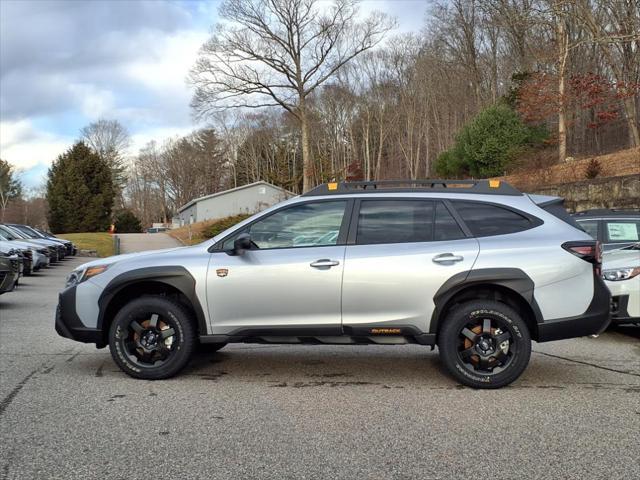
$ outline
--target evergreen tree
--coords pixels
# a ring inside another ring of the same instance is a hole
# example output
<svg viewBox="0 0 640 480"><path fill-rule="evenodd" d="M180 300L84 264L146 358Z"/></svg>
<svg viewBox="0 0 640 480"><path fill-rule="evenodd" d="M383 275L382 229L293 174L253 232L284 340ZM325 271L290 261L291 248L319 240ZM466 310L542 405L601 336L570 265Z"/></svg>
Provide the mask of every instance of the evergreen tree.
<svg viewBox="0 0 640 480"><path fill-rule="evenodd" d="M451 149L443 152L438 158L435 165L436 172L442 176L454 177L459 176L472 176L478 178L504 175L505 170L514 159L529 148L540 145L546 138L547 134L544 128L527 126L520 118L517 113L504 103L500 103L489 107L482 111L469 123L460 130Z"/></svg>
<svg viewBox="0 0 640 480"><path fill-rule="evenodd" d="M142 232L142 226L140 221L131 210L127 209L123 209L116 214L114 223L115 227L117 233L138 233Z"/></svg>
<svg viewBox="0 0 640 480"><path fill-rule="evenodd" d="M5 210L10 201L22 198L22 185L16 174L14 167L6 161L0 158L0 221L3 221Z"/></svg>
<svg viewBox="0 0 640 480"><path fill-rule="evenodd" d="M108 163L99 155L95 153L82 142L78 142L66 152L58 157L49 170L47 184L48 220L51 230L56 233L87 232L103 231L107 229L110 223L114 194L111 169Z"/></svg>

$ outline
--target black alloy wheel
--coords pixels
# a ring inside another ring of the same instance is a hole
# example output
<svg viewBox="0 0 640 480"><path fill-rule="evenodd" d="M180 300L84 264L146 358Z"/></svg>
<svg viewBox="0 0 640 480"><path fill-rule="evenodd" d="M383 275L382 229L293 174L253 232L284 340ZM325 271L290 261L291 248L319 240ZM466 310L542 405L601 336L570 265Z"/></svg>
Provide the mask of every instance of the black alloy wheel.
<svg viewBox="0 0 640 480"><path fill-rule="evenodd" d="M113 359L124 372L134 377L153 380L168 378L176 374L188 363L195 346L195 331L193 321L185 307L170 298L158 296L145 296L128 302L118 313L111 326L109 334L109 345Z"/></svg>
<svg viewBox="0 0 640 480"><path fill-rule="evenodd" d="M518 312L506 304L492 300L477 300L460 304L447 313L438 335L438 343L441 361L450 374L464 385L476 388L499 388L509 384L517 379L527 367L531 352L531 337L526 323Z"/></svg>

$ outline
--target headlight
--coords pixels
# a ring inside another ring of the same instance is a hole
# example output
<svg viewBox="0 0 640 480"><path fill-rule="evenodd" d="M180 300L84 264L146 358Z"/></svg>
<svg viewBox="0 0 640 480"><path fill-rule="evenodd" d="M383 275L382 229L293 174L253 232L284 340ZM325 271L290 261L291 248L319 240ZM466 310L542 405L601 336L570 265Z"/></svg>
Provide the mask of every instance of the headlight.
<svg viewBox="0 0 640 480"><path fill-rule="evenodd" d="M110 265L99 265L90 267L84 270L78 270L72 271L69 275L66 280L66 286L68 287L76 285L86 280L102 273L108 269Z"/></svg>
<svg viewBox="0 0 640 480"><path fill-rule="evenodd" d="M67 276L66 283L66 287L70 287L75 285L79 283L79 279L81 278L82 272L80 271L73 271Z"/></svg>
<svg viewBox="0 0 640 480"><path fill-rule="evenodd" d="M605 280L610 281L616 281L627 280L632 278L640 274L640 267L628 267L626 268L612 269L603 271L602 275Z"/></svg>

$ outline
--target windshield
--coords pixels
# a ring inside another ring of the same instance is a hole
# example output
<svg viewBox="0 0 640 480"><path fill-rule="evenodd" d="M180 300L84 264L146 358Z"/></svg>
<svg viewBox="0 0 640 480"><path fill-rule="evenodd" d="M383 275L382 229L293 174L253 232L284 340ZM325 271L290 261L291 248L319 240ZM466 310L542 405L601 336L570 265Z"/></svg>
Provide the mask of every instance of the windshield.
<svg viewBox="0 0 640 480"><path fill-rule="evenodd" d="M19 234L8 227L3 225L0 225L0 231L4 236L10 240L14 240L23 239L24 237L20 235Z"/></svg>
<svg viewBox="0 0 640 480"><path fill-rule="evenodd" d="M37 238L38 236L27 228L22 226L16 225L11 225L11 227L14 231L18 232L24 236L26 238Z"/></svg>

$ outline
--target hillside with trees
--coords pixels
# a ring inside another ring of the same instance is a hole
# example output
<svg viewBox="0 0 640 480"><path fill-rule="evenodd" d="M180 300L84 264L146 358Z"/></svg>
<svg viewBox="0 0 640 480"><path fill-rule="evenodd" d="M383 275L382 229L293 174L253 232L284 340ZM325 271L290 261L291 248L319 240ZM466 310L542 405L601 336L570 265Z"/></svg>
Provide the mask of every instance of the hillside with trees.
<svg viewBox="0 0 640 480"><path fill-rule="evenodd" d="M192 109L200 127L185 137L157 138L138 152L130 152L128 130L116 119L99 120L81 131L80 138L106 162L111 172L115 209L129 208L145 227L155 221L168 222L177 208L194 198L263 179L297 193L328 180L368 180L394 178L501 176L640 146L640 6L636 0L431 0L422 30L398 34L392 17L379 13L361 14L356 0L282 0L273 3L256 0L224 0L220 7L218 20L187 78L194 91Z"/></svg>
<svg viewBox="0 0 640 480"><path fill-rule="evenodd" d="M303 38L343 51L355 45L337 34L326 38L319 33L309 9L319 9L319 2L286 1L290 18L279 15L259 1L227 1L221 9L222 23L205 46L189 80L195 85L194 111L216 131L218 140L212 154L215 184L198 191L198 195L263 179L297 192L327 180L354 179L415 178L436 175L455 177L485 177L564 162L567 158L602 154L639 145L637 136L640 101L640 10L633 0L564 1L550 0L469 0L431 1L423 32L398 35L387 28L389 19L379 15L369 20L367 33L378 35L345 62L335 62L336 67L324 81L307 90L290 78L317 59L314 53L289 45L291 28L301 28ZM166 180L149 176L140 185L140 176L134 176L134 198L161 194L166 211L181 205L181 200L161 185ZM339 21L347 31L358 27L349 2L337 1L325 14L332 29ZM153 144L154 161L191 163L188 153L175 150L176 140L163 145ZM147 171L148 151L143 151L133 162L136 169ZM242 69L229 69L235 61Z"/></svg>

